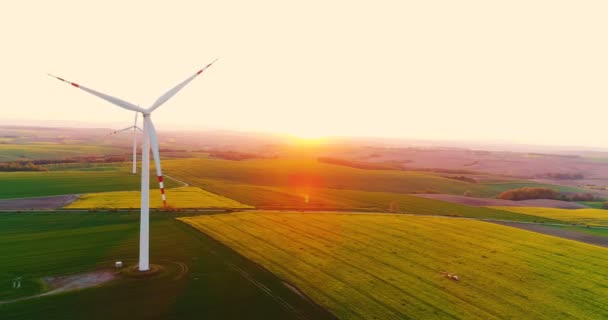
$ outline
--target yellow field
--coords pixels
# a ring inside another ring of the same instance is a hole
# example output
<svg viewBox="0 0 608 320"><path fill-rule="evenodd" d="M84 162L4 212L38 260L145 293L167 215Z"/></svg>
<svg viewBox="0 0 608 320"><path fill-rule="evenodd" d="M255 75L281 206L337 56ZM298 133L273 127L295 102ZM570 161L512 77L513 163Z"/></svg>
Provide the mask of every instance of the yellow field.
<svg viewBox="0 0 608 320"><path fill-rule="evenodd" d="M567 209L549 208L527 207L491 207L497 209L530 215L542 217L559 220L571 223L592 225L601 226L608 226L608 210L598 209Z"/></svg>
<svg viewBox="0 0 608 320"><path fill-rule="evenodd" d="M604 271L608 261L608 249L479 221L448 218L379 214L283 213L250 212L179 218L263 266L295 286L342 319L564 319L569 318L604 319L608 318L608 274ZM459 281L446 277L447 273L459 276Z"/></svg>
<svg viewBox="0 0 608 320"><path fill-rule="evenodd" d="M181 188L166 189L167 201L168 206L175 208L251 208L250 206L237 202L237 201L214 194L196 187L179 187ZM108 208L140 208L140 192L136 191L125 191L123 192L115 192L93 193L84 195L79 199L65 207L69 209ZM150 190L150 204L151 208L162 208L162 203L159 190Z"/></svg>

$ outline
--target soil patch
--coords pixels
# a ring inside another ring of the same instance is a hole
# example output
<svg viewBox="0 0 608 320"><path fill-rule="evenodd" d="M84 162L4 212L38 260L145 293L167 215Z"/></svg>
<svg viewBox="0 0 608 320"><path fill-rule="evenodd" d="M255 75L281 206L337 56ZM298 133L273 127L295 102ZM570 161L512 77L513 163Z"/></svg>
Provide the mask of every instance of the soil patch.
<svg viewBox="0 0 608 320"><path fill-rule="evenodd" d="M33 210L56 209L60 208L68 204L77 199L78 199L78 195L60 195L58 196L38 197L30 198L8 199L0 200L0 210Z"/></svg>
<svg viewBox="0 0 608 320"><path fill-rule="evenodd" d="M115 270L99 270L86 273L54 277L47 277L43 280L48 284L51 289L47 294L65 291L69 291L81 289L96 286L110 281L116 278Z"/></svg>
<svg viewBox="0 0 608 320"><path fill-rule="evenodd" d="M572 230L563 229L539 224L525 223L518 222L494 221L488 221L495 223L507 226L514 227L526 230L559 237L563 238L577 241L599 246L608 247L608 237L604 237L602 236L589 234Z"/></svg>

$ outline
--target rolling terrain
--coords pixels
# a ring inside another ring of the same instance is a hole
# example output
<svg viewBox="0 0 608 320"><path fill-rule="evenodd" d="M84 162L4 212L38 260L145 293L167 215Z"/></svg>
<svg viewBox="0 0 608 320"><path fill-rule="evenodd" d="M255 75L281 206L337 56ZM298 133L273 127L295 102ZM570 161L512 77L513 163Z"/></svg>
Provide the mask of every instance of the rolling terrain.
<svg viewBox="0 0 608 320"><path fill-rule="evenodd" d="M0 199L35 197L72 194L79 194L93 192L116 191L139 190L141 184L139 176L130 174L127 170L114 170L110 171L60 171L38 172L0 172L0 182L7 187L0 190ZM168 178L166 187L169 188L181 185L169 179ZM154 180L150 184L154 186Z"/></svg>
<svg viewBox="0 0 608 320"><path fill-rule="evenodd" d="M240 213L180 218L215 238L295 285L339 317L346 319L489 319L516 318L553 319L566 318L602 319L607 317L608 279L604 272L607 249L484 222L458 219L394 215L271 213Z"/></svg>
<svg viewBox="0 0 608 320"><path fill-rule="evenodd" d="M151 262L161 264L167 272L151 278L119 278L101 286L7 303L9 300L26 297L48 291L45 279L96 270L113 269L114 260L123 260L128 266L137 261L139 213L107 213L41 212L35 213L3 213L0 217L0 253L3 261L0 265L0 319L202 319L242 319L244 314L249 319L335 319L332 315L295 292L272 274L243 258L235 252L175 219L173 214L151 214ZM22 286L16 289L11 285L19 277Z"/></svg>
<svg viewBox="0 0 608 320"><path fill-rule="evenodd" d="M30 144L26 145L14 144L0 144L0 162L23 160L37 160L41 159L50 160L59 160L70 156L89 155L118 154L125 153L126 149L120 149L108 146L83 145L77 144L66 145L49 143L50 144Z"/></svg>
<svg viewBox="0 0 608 320"><path fill-rule="evenodd" d="M530 215L538 216L561 221L573 224L579 224L595 226L608 226L608 210L591 208L585 209L578 209L570 210L566 209L550 208L519 207L518 207L496 207L497 209Z"/></svg>
<svg viewBox="0 0 608 320"><path fill-rule="evenodd" d="M426 193L431 192L460 195L465 194L493 197L506 190L522 186L547 186L528 182L505 183L492 180L487 183L474 183L447 178L433 173L387 170L366 170L321 163L314 160L290 160L282 159L235 161L212 159L165 160L164 170L169 174L192 185L259 208L272 209L355 210L389 211L414 213L424 213L461 215L463 206L444 207L453 212L449 213L445 210L435 211L439 206L437 201L427 201L407 195L407 193ZM582 191L574 188L551 186L562 191ZM425 205L430 205L429 209L425 209ZM473 212L477 209L466 209Z"/></svg>
<svg viewBox="0 0 608 320"><path fill-rule="evenodd" d="M482 198L477 198L453 195L439 194L418 194L416 196L443 201L473 206L482 206L486 207L490 206L495 207L536 207L551 208L574 209L589 208L585 205L577 202L571 202L549 199L541 199L519 200L520 201L498 199Z"/></svg>
<svg viewBox="0 0 608 320"><path fill-rule="evenodd" d="M181 187L166 190L167 200L168 208L179 209L212 208L220 208L241 209L252 208L251 206L245 205L234 200L214 194L196 187ZM140 208L140 191L120 191L115 192L90 193L82 196L77 200L64 207L67 209L79 209L102 208L119 209ZM163 207L159 189L155 190L150 190L150 208L161 208Z"/></svg>

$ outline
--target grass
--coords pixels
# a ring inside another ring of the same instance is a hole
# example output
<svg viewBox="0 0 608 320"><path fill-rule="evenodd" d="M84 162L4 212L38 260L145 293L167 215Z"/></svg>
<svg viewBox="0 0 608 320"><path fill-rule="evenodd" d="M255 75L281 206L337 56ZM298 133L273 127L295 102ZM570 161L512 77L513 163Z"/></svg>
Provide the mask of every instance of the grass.
<svg viewBox="0 0 608 320"><path fill-rule="evenodd" d="M189 182L196 181L199 186L240 202L252 205L258 208L271 209L326 210L392 211L396 212L426 215L439 215L521 221L538 222L559 222L551 219L487 208L469 206L413 196L405 194L382 192L373 192L356 190L318 188L275 187L230 183L224 181L190 178Z"/></svg>
<svg viewBox="0 0 608 320"><path fill-rule="evenodd" d="M527 207L493 207L498 209L508 211L547 218L575 224L579 224L601 226L608 226L608 210L591 208L587 209L567 209L549 208Z"/></svg>
<svg viewBox="0 0 608 320"><path fill-rule="evenodd" d="M4 186L0 191L0 199L31 197L47 196L69 194L78 194L94 192L134 190L138 190L141 184L139 175L133 175L125 170L120 171L61 171L39 172L4 172L0 173L0 183ZM166 188L180 186L171 179L166 179ZM155 181L151 178L151 185L155 186Z"/></svg>
<svg viewBox="0 0 608 320"><path fill-rule="evenodd" d="M579 201L580 204L587 206L591 208L599 209L603 209L603 206L604 202L600 201Z"/></svg>
<svg viewBox="0 0 608 320"><path fill-rule="evenodd" d="M182 187L166 190L167 202L168 206L172 208L251 208L251 206L245 205L236 201L201 189L196 187ZM84 195L64 208L72 209L105 208L140 208L140 191L120 191L115 192L93 193ZM163 207L159 189L154 190L150 190L150 204L151 208L161 208Z"/></svg>
<svg viewBox="0 0 608 320"><path fill-rule="evenodd" d="M221 188L221 193L248 203L254 203L256 207L268 209L337 210L349 210L385 212L390 211L401 213L424 215L437 215L461 217L536 222L559 222L552 219L489 208L476 207L430 199L403 194L380 192L370 192L354 190L328 189L318 189L308 190L306 194L279 188L242 186L238 187L231 186L225 189Z"/></svg>
<svg viewBox="0 0 608 320"><path fill-rule="evenodd" d="M319 188L346 189L381 192L405 193L434 191L443 193L458 194L462 195L465 191L469 191L476 195L488 195L483 185L445 178L437 175L427 173L408 171L380 170L365 170L322 163L312 160L296 160L282 159L260 160L234 161L214 159L190 159L186 160L170 160L163 163L164 168L168 174L195 184L203 180L209 180L220 183L300 189Z"/></svg>
<svg viewBox="0 0 608 320"><path fill-rule="evenodd" d="M224 243L295 285L339 317L346 319L485 319L512 318L557 319L568 318L605 319L608 315L608 278L604 272L607 249L493 224L471 220L395 215L360 214L244 213L181 218L186 222ZM460 281L449 280L444 273L458 274Z"/></svg>
<svg viewBox="0 0 608 320"><path fill-rule="evenodd" d="M515 189L530 187L536 187L549 188L555 190L559 192L570 193L588 193L589 190L582 188L563 186L551 184L533 182L519 181L513 182L489 183L483 184L487 187L487 192L494 195L497 195L505 191Z"/></svg>
<svg viewBox="0 0 608 320"><path fill-rule="evenodd" d="M178 261L187 265L188 271L183 278L163 277L144 280L124 279L103 286L0 305L0 319L195 319L296 319L299 313L308 319L328 319L328 314L289 289L280 279L217 242L187 225L173 219L173 214L151 214L151 262ZM82 272L93 268L112 265L113 261L122 260L131 263L137 258L139 214L113 213L100 214L64 212L45 213L3 213L0 217L0 296L2 300L30 295L42 291L40 278ZM22 277L24 285L18 290L12 289L11 282L15 277Z"/></svg>
<svg viewBox="0 0 608 320"><path fill-rule="evenodd" d="M72 163L50 164L44 166L51 171L112 171L131 172L131 162L116 162L114 163ZM138 173L141 167L139 162L138 163Z"/></svg>
<svg viewBox="0 0 608 320"><path fill-rule="evenodd" d="M15 144L0 144L0 162L22 160L36 160L40 159L57 160L72 156L83 155L123 154L129 152L124 149L104 146L73 144Z"/></svg>
<svg viewBox="0 0 608 320"><path fill-rule="evenodd" d="M523 181L508 183L473 183L443 177L439 174L410 171L382 170L366 170L317 162L316 160L268 159L260 160L234 161L215 159L188 159L186 160L170 160L163 163L164 169L168 174L202 188L231 197L245 203L254 204L260 200L256 195L262 196L264 202L274 194L280 198L291 199L292 195L282 195L280 191L287 190L291 193L301 194L313 189L344 189L374 192L403 193L440 193L462 195L467 191L471 196L484 197L494 197L506 190L526 186L547 186L562 191L575 192L585 192L581 189ZM253 198L248 203L244 197Z"/></svg>
<svg viewBox="0 0 608 320"><path fill-rule="evenodd" d="M576 226L566 226L548 225L544 225L544 227L550 228L567 230L597 236L608 237L608 229L606 228L596 228L592 227Z"/></svg>

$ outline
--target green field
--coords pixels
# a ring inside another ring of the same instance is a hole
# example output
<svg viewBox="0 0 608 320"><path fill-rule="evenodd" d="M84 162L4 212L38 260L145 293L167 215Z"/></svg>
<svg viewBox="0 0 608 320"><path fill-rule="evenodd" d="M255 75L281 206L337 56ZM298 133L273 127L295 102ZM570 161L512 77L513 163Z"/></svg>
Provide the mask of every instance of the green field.
<svg viewBox="0 0 608 320"><path fill-rule="evenodd" d="M587 209L569 209L547 208L525 207L493 207L497 209L541 217L557 220L569 223L602 226L608 226L608 210L591 208Z"/></svg>
<svg viewBox="0 0 608 320"><path fill-rule="evenodd" d="M408 184L412 180L416 183L434 182L447 188L465 186L474 184L439 177L432 174L409 172L370 170L364 170L328 165L311 161L274 160L234 161L200 159L167 161L164 167L169 174L196 186L258 208L271 209L390 211L415 214L440 215L525 221L556 222L550 219L525 215L515 214L501 210L473 207L413 196L401 193L373 190L390 188L391 183L394 188L405 192L408 188L415 188ZM354 189L322 187L327 185L336 186L337 181L352 183ZM367 179L368 184L356 183L357 178ZM338 172L339 177L334 177L334 169ZM234 176L233 172L240 172L241 176Z"/></svg>
<svg viewBox="0 0 608 320"><path fill-rule="evenodd" d="M0 199L32 197L47 196L69 194L79 194L93 192L115 191L136 190L140 189L141 182L139 175L134 175L125 170L119 171L60 171L38 172L4 172L0 173L0 183L4 186L0 191ZM166 188L182 186L170 179L166 179ZM156 182L151 178L151 186L156 188Z"/></svg>
<svg viewBox="0 0 608 320"><path fill-rule="evenodd" d="M196 187L180 187L166 190L167 204L170 208L250 208L252 207L233 200L209 192ZM116 208L123 209L140 207L140 191L118 191L116 192L90 193L82 196L64 208L70 209L109 208ZM162 208L163 206L159 189L154 189L150 191L150 208Z"/></svg>
<svg viewBox="0 0 608 320"><path fill-rule="evenodd" d="M301 316L311 319L330 319L326 312L295 293L275 276L189 226L174 219L171 214L151 214L151 262L168 266L177 261L187 266L187 271L179 280L169 275L144 280L120 279L103 286L4 304L0 302L0 319L179 319L242 319L244 314L249 319L297 319ZM131 264L137 259L139 214L113 213L94 214L88 213L51 212L47 213L3 213L0 217L0 301L32 295L44 290L40 278L81 272L112 265L113 261L122 260ZM23 277L23 287L14 290L10 285L15 277Z"/></svg>
<svg viewBox="0 0 608 320"><path fill-rule="evenodd" d="M295 285L339 317L346 319L559 319L569 318L602 319L608 318L608 277L605 273L607 249L493 224L473 220L395 215L360 214L239 213L183 218L183 220L224 243ZM460 281L448 279L444 273L458 274Z"/></svg>
<svg viewBox="0 0 608 320"><path fill-rule="evenodd" d="M476 207L430 199L403 194L382 192L370 192L354 190L332 189L319 188L310 190L305 194L287 188L265 187L259 187L244 185L235 185L217 183L210 189L244 203L250 203L259 208L270 209L327 210L348 210L385 212L389 211L402 213L426 215L439 215L464 217L536 222L560 222L551 219L489 208Z"/></svg>
<svg viewBox="0 0 608 320"><path fill-rule="evenodd" d="M579 201L577 202L581 204L587 206L591 208L599 209L603 209L603 206L604 202L600 201Z"/></svg>
<svg viewBox="0 0 608 320"><path fill-rule="evenodd" d="M434 174L409 171L379 170L365 170L317 162L316 160L294 160L282 159L235 161L212 159L189 159L187 160L170 160L163 163L164 169L170 175L196 183L201 179L233 184L290 188L298 190L306 190L312 188L326 188L403 193L436 191L436 192L462 195L466 190L478 195L489 195L483 185L445 178Z"/></svg>
<svg viewBox="0 0 608 320"><path fill-rule="evenodd" d="M23 160L36 160L40 159L51 160L58 160L63 159L66 157L82 155L93 155L116 154L121 154L128 153L128 150L106 146L85 145L77 144L60 144L46 143L44 144L29 144L25 145L21 144L0 144L0 162Z"/></svg>
<svg viewBox="0 0 608 320"><path fill-rule="evenodd" d="M542 226L544 227L563 230L574 231L580 233L587 234L595 236L608 237L608 228L600 227L601 228L595 227L591 227L572 225L558 225L546 224Z"/></svg>
<svg viewBox="0 0 608 320"><path fill-rule="evenodd" d="M467 191L471 196L486 197L494 197L505 190L527 186L546 186L567 192L585 192L581 189L557 186L519 180L512 183L474 183L446 178L434 173L388 170L366 170L323 163L312 160L269 159L261 160L235 161L212 159L189 159L185 160L170 160L163 163L164 169L169 174L204 189L219 193L249 204L256 204L252 201L244 201L238 194L238 189L246 189L242 196L247 197L250 193L266 195L264 202L276 191L265 187L279 188L300 195L319 188L332 189L344 189L377 192L402 193L440 193L462 195ZM233 194L226 194L227 190ZM285 198L282 194L277 196Z"/></svg>
<svg viewBox="0 0 608 320"><path fill-rule="evenodd" d="M43 165L50 171L112 171L131 172L131 162L117 162L113 163L69 163L53 164ZM137 168L139 170L141 166L139 162Z"/></svg>
<svg viewBox="0 0 608 320"><path fill-rule="evenodd" d="M515 181L511 182L489 183L483 184L487 189L486 191L494 197L503 192L509 190L523 188L539 187L544 188L549 188L555 190L559 192L570 193L588 193L589 190L581 188L564 186L526 181Z"/></svg>

